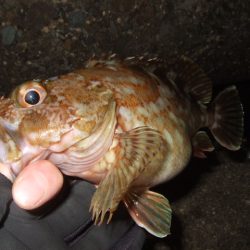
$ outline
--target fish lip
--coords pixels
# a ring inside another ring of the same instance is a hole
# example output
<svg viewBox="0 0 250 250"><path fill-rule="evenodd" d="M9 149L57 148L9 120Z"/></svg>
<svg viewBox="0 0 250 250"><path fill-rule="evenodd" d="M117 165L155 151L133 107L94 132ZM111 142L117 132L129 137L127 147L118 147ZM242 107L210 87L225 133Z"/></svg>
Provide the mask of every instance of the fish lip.
<svg viewBox="0 0 250 250"><path fill-rule="evenodd" d="M116 123L116 102L113 100L111 100L103 121L101 125L96 129L94 133L88 136L81 135L82 139L75 141L76 142L71 141L70 145L61 150L54 150L57 145L53 144L46 149L38 148L36 150L48 151L47 159L50 160L50 156L57 153L63 153L70 150L78 143L82 142L83 145L90 143L90 144L87 148L87 152L82 160L85 167L89 166L90 167L99 161L108 150L110 148L115 131ZM24 149L29 143L25 139L18 136L18 121L13 124L7 121L9 120L5 118L4 113L1 114L4 116L0 116L0 130L2 127L2 133L7 135L12 141L20 152L20 157L12 161L8 161L6 157L8 150L9 150L8 145L5 145L1 136L1 129L0 132L0 146L2 146L2 150L0 147L0 162L9 165L10 170L16 176L20 171L28 162L32 161L33 157L26 159ZM80 171L75 167L71 168L70 167L71 173L78 172ZM69 166L63 167L58 166L62 170L66 172L69 170ZM62 135L65 136L71 132L71 130ZM22 157L25 157L25 161ZM72 164L69 161L68 164ZM0 105L1 107L1 100Z"/></svg>
<svg viewBox="0 0 250 250"><path fill-rule="evenodd" d="M20 143L20 141L19 143L18 137L16 132L18 128L18 125L17 124L13 125L10 123L9 123L0 117L0 126L3 130L5 134L6 133L15 144L18 148ZM1 141L1 136L0 139Z"/></svg>
<svg viewBox="0 0 250 250"><path fill-rule="evenodd" d="M0 161L2 165L3 163L3 169L8 169L8 171L5 171L7 178L8 178L13 181L16 178L17 172L13 166L20 165L20 161L22 157L22 153L19 147L18 143L15 139L15 137L8 128L3 122L3 119L0 119Z"/></svg>

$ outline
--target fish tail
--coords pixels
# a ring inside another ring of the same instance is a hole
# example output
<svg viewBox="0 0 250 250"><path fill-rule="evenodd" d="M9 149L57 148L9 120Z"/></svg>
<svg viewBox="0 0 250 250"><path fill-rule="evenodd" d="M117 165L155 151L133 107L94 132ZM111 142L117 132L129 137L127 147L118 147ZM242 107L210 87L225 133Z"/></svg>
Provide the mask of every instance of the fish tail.
<svg viewBox="0 0 250 250"><path fill-rule="evenodd" d="M238 91L235 86L230 86L221 92L215 99L209 109L208 120L209 127L213 135L218 142L224 147L230 150L234 151L240 149L242 141L243 133L243 110Z"/></svg>

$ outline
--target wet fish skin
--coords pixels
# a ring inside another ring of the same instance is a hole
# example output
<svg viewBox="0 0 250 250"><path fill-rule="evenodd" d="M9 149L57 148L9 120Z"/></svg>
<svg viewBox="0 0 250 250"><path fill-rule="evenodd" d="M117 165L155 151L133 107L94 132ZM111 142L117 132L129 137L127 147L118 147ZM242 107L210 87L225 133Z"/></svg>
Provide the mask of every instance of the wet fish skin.
<svg viewBox="0 0 250 250"><path fill-rule="evenodd" d="M13 178L29 163L42 159L47 159L54 163L64 174L78 176L99 185L93 197L90 209L96 224L101 224L108 213L110 221L120 201L124 202L135 222L157 237L163 237L169 234L171 222L171 210L168 200L162 195L149 191L149 188L172 178L176 175L187 165L192 153L196 156L202 158L206 157L205 153L215 149L206 133L199 130L204 127L208 127L216 139L225 147L231 150L238 150L241 143L243 131L243 110L235 87L229 87L216 97L211 104L212 84L203 71L189 59L183 57L179 63L180 68L175 79L166 78L164 82L160 79L150 70L143 68L136 68L127 63L113 59L107 61L101 60L91 60L84 69L78 70L68 74L46 80L35 80L26 82L15 89L9 98L0 98L0 161L9 168Z"/></svg>

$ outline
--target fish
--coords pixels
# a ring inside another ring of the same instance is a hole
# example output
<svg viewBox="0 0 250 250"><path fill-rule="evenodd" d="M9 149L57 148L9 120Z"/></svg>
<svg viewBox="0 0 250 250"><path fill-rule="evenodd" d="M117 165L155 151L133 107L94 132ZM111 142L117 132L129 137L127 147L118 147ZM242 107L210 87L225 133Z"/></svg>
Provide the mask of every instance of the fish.
<svg viewBox="0 0 250 250"><path fill-rule="evenodd" d="M233 85L226 88L214 98L212 94L212 82L201 68L189 58L182 56L170 72L162 77L157 76L155 68L150 66L149 60L144 64L114 58L104 59L90 59L83 68L63 75L42 80L36 79L25 82L15 88L9 96L0 98L0 160L9 170L13 181L26 165L42 159L47 159L57 166L65 175L76 176L93 183L97 188L91 200L90 209L95 224L101 225L106 219L108 224L119 204L123 202L134 221L152 235L162 238L170 234L172 211L168 199L161 194L151 191L152 187L172 179L184 169L192 155L201 158L206 158L206 153L215 149L211 136L222 146L233 151L240 149L243 135L243 109L237 88Z"/></svg>

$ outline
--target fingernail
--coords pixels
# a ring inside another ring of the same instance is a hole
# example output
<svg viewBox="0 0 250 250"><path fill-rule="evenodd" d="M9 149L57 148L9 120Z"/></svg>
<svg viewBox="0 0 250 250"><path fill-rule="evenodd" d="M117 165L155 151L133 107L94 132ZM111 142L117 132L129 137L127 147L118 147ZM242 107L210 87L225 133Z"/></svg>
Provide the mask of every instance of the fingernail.
<svg viewBox="0 0 250 250"><path fill-rule="evenodd" d="M14 184L13 189L13 197L16 203L21 207L25 209L33 209L39 206L42 202L47 192L46 188L48 185L47 180L43 174L38 171L36 171L36 173L31 172L27 173L23 176L19 177Z"/></svg>

